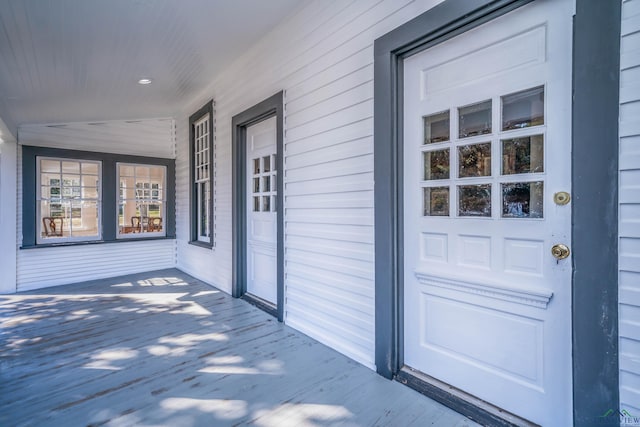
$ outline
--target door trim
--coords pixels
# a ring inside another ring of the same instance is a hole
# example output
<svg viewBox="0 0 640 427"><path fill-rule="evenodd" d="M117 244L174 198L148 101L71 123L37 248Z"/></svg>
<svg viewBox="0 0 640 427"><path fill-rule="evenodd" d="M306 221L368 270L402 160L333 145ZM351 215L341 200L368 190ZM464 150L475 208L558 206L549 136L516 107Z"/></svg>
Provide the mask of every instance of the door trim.
<svg viewBox="0 0 640 427"><path fill-rule="evenodd" d="M574 27L572 146L572 203L573 281L572 285L573 409L574 423L581 424L593 422L609 409L617 410L619 406L618 349L618 254L617 250L618 146L620 2L595 2L588 0L577 0ZM397 377L403 367L403 222L402 201L403 115L402 82L404 58L447 40L526 4L532 0L448 0L377 39L374 45L374 127L375 231L375 323L376 331L375 356L377 373L387 378ZM434 387L425 387L423 393L472 418L487 417L486 411L455 395L435 391Z"/></svg>
<svg viewBox="0 0 640 427"><path fill-rule="evenodd" d="M248 127L259 122L272 117L276 116L276 168L278 176L277 185L277 209L276 258L277 266L276 271L277 291L276 312L265 310L271 314L275 314L278 320L282 323L284 315L284 216L283 212L284 204L283 162L284 146L284 93L281 91L272 96L232 117L232 256L232 295L237 298L245 296L246 290L246 273L247 255L246 240L247 236L246 203L246 131ZM253 301L250 295L247 299ZM256 304L261 309L263 305Z"/></svg>

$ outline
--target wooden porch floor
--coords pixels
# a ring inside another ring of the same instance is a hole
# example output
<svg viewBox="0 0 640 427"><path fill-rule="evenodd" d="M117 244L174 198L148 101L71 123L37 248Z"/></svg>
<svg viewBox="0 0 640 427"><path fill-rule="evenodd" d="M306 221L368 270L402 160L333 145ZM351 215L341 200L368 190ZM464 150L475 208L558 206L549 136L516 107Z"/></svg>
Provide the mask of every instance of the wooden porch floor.
<svg viewBox="0 0 640 427"><path fill-rule="evenodd" d="M473 422L398 383L386 380L359 364L277 321L265 313L177 270L166 270L95 281L0 297L0 426L216 426L220 425L307 426L474 426Z"/></svg>

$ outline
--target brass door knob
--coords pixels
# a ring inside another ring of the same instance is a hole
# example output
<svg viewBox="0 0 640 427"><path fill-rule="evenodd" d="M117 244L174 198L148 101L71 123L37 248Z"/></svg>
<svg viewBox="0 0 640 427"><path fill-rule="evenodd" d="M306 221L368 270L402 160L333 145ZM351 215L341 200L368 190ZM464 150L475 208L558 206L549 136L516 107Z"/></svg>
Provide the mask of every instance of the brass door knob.
<svg viewBox="0 0 640 427"><path fill-rule="evenodd" d="M562 244L556 244L551 248L551 252L554 257L559 260L566 259L570 254L570 250L566 245Z"/></svg>
<svg viewBox="0 0 640 427"><path fill-rule="evenodd" d="M569 203L571 199L570 193L563 191L554 194L554 202L558 205L565 205Z"/></svg>

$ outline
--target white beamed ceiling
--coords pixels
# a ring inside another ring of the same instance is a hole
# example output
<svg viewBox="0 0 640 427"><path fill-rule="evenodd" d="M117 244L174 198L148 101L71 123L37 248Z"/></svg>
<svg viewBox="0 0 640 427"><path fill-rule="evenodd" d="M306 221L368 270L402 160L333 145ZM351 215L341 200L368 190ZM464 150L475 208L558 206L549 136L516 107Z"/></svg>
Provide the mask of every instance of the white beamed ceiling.
<svg viewBox="0 0 640 427"><path fill-rule="evenodd" d="M209 85L224 68L307 0L0 0L0 117L14 134L17 126L24 124L77 122L174 116L181 106ZM136 82L144 76L153 79L152 85L142 86Z"/></svg>

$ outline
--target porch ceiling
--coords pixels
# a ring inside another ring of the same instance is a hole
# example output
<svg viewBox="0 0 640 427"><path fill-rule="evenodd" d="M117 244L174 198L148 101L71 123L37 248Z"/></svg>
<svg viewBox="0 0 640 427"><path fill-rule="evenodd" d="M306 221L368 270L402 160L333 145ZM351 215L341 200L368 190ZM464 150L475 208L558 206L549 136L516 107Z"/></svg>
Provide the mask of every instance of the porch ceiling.
<svg viewBox="0 0 640 427"><path fill-rule="evenodd" d="M20 124L148 118L173 116L184 102L188 102L208 85L224 67L308 0L120 0L98 1L74 0L0 0L0 116L14 134ZM143 77L152 78L152 84L143 87L136 82Z"/></svg>

